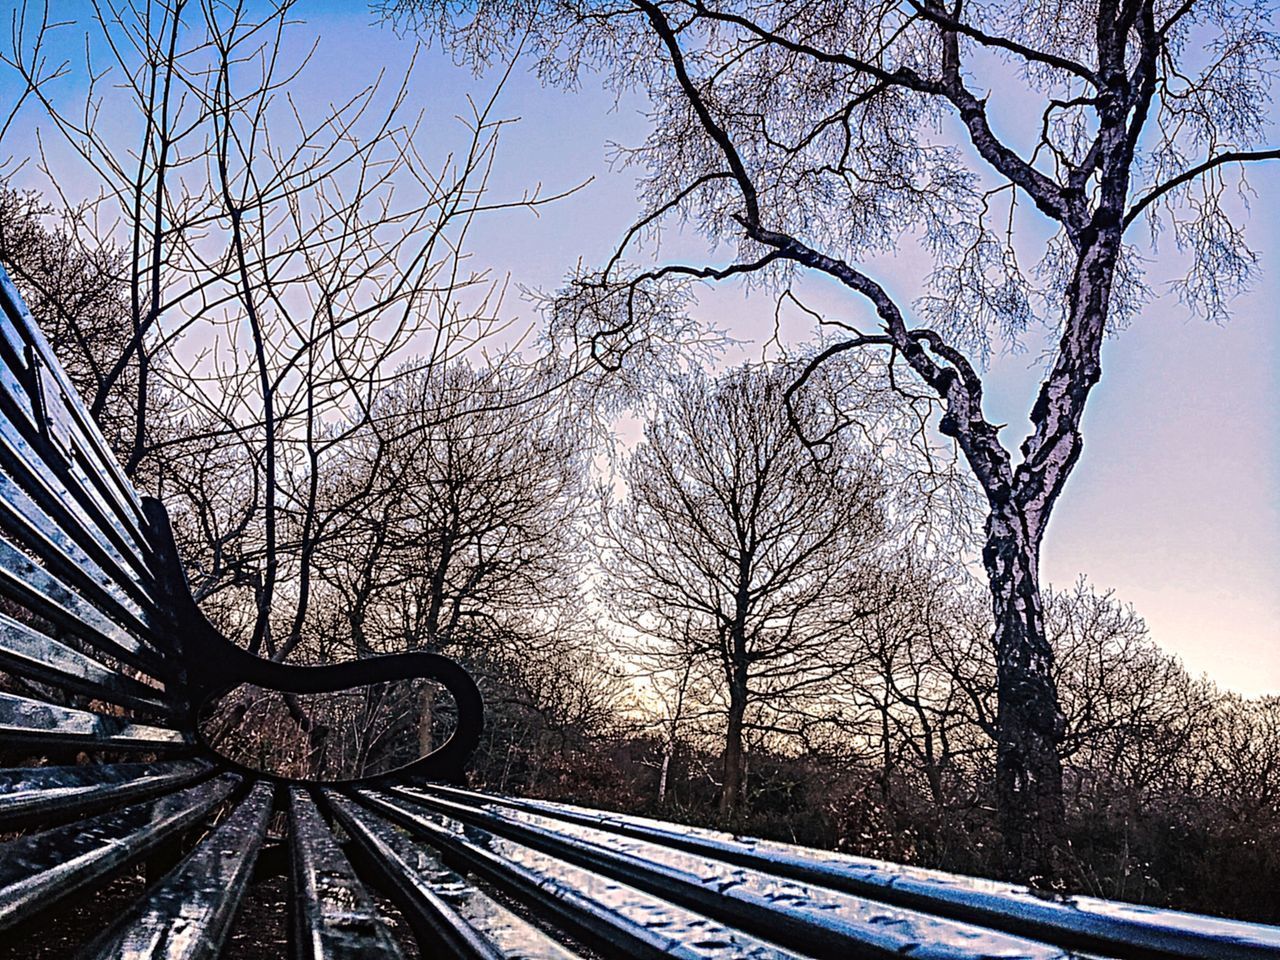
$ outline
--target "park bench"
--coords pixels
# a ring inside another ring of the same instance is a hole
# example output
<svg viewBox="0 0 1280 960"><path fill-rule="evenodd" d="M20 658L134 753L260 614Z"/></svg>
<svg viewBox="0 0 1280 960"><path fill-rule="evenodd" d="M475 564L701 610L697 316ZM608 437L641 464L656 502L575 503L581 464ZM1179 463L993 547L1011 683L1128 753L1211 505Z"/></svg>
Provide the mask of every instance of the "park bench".
<svg viewBox="0 0 1280 960"><path fill-rule="evenodd" d="M1095 956L1237 958L1280 957L1280 929L1086 898L1059 898L1004 884L549 802L483 794L463 787L463 768L481 730L481 697L467 673L444 657L417 652L312 668L260 660L221 636L201 614L187 586L162 505L139 496L118 466L11 283L0 269L0 667L0 833L0 952L53 937L62 922L136 864L163 863L129 908L115 911L79 948L89 958L222 956L255 877L276 869L289 877L287 926L294 956L307 958L400 957L413 948L381 904L393 904L425 957L917 957L942 958ZM405 677L427 677L449 689L458 707L454 735L437 750L389 774L332 784L300 782L247 768L213 750L194 720L203 706L241 683L295 693L314 693Z"/></svg>

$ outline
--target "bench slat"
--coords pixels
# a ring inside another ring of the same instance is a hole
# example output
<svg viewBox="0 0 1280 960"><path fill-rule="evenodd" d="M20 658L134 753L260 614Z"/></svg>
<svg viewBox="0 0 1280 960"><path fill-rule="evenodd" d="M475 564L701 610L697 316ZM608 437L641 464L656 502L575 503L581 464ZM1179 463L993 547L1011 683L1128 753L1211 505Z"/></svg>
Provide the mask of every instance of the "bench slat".
<svg viewBox="0 0 1280 960"><path fill-rule="evenodd" d="M0 771L0 830L23 829L35 824L66 821L178 789L212 772L212 765L202 760L152 762L6 769Z"/></svg>
<svg viewBox="0 0 1280 960"><path fill-rule="evenodd" d="M7 595L35 613L107 654L160 679L170 672L158 654L39 564L4 540L0 540L0 594Z"/></svg>
<svg viewBox="0 0 1280 960"><path fill-rule="evenodd" d="M189 751L194 742L189 733L163 727L137 723L125 718L108 716L0 692L0 743L44 747L55 745L125 751L144 751L170 754Z"/></svg>
<svg viewBox="0 0 1280 960"><path fill-rule="evenodd" d="M126 590L117 570L103 567L73 538L36 505L23 489L6 476L0 476L0 526L25 549L39 558L66 582L80 588L121 622L149 641L154 638L156 627L153 621L154 602L146 597L146 606L140 605Z"/></svg>
<svg viewBox="0 0 1280 960"><path fill-rule="evenodd" d="M45 511L58 520L59 525L75 536L85 549L109 560L104 564L122 571L122 582L133 581L140 590L154 589L154 583L145 555L103 511L103 506L79 486L67 483L72 478L67 472L47 463L10 419L9 398L0 390L0 465Z"/></svg>
<svg viewBox="0 0 1280 960"><path fill-rule="evenodd" d="M289 801L293 940L295 960L344 960L357 957L387 960L402 960L403 954L308 793L301 788L292 788Z"/></svg>
<svg viewBox="0 0 1280 960"><path fill-rule="evenodd" d="M431 783L415 790L479 806L498 804L677 848L714 860L749 867L983 925L1047 939L1073 947L1126 954L1144 951L1171 956L1231 960L1258 960L1280 956L1280 928L1082 896L1052 897L1017 885L771 841L736 837L722 832L555 803L489 795Z"/></svg>
<svg viewBox="0 0 1280 960"><path fill-rule="evenodd" d="M273 789L269 783L260 780L230 815L200 845L150 890L134 908L99 936L79 955L82 960L149 960L202 960L219 956L248 885L264 839L271 810Z"/></svg>
<svg viewBox="0 0 1280 960"><path fill-rule="evenodd" d="M511 912L442 864L434 853L350 800L329 793L325 795L336 819L360 851L360 864L378 878L380 886L391 892L418 935L419 943L442 942L451 944L454 955L495 960L511 956L529 960L574 960L578 957L536 927Z"/></svg>
<svg viewBox="0 0 1280 960"><path fill-rule="evenodd" d="M228 773L216 779L170 794L0 845L0 929L4 929L131 864L183 830L201 821L231 794L239 778Z"/></svg>
<svg viewBox="0 0 1280 960"><path fill-rule="evenodd" d="M0 668L17 675L92 696L155 716L171 718L175 715L175 707L163 699L164 692L117 672L89 656L0 612Z"/></svg>
<svg viewBox="0 0 1280 960"><path fill-rule="evenodd" d="M355 791L364 805L398 824L545 917L595 942L611 956L657 960L673 957L689 960L798 960L801 955L722 924L653 895L476 828L468 827L383 793L362 789Z"/></svg>
<svg viewBox="0 0 1280 960"><path fill-rule="evenodd" d="M16 446L32 466L55 477L111 537L124 547L126 553L145 553L145 538L138 522L132 516L132 509L124 505L112 492L104 476L109 468L80 461L87 443L54 429L54 423L36 414L36 407L24 380L32 376L31 369L23 364L13 368L12 360L0 349L0 364L13 375L0 379L0 413ZM39 369L42 386L48 381L43 363ZM57 412L55 407L52 411L45 407L43 413ZM14 388L15 377L19 386Z"/></svg>
<svg viewBox="0 0 1280 960"><path fill-rule="evenodd" d="M21 415L34 425L37 415L31 405L23 379L26 374L25 354L26 344L10 320L8 310L0 308L0 373L0 385L2 392L12 397L21 408ZM5 293L0 293L0 298L4 297Z"/></svg>
<svg viewBox="0 0 1280 960"><path fill-rule="evenodd" d="M391 794L421 803L432 810L605 875L737 927L814 956L839 957L855 954L890 958L909 952L913 957L971 960L998 955L1050 960L1067 956L1059 947L781 877L765 871L712 861L677 849L523 811L475 807L423 793L391 788Z"/></svg>
<svg viewBox="0 0 1280 960"><path fill-rule="evenodd" d="M84 445L86 452L92 454L104 480L109 479L111 490L124 518L132 520L135 526L142 523L141 504L130 483L58 362L54 353L7 274L0 270L0 300L11 324L21 340L30 346L57 387L57 395L45 398L51 407L58 400L65 411L68 422L67 426Z"/></svg>

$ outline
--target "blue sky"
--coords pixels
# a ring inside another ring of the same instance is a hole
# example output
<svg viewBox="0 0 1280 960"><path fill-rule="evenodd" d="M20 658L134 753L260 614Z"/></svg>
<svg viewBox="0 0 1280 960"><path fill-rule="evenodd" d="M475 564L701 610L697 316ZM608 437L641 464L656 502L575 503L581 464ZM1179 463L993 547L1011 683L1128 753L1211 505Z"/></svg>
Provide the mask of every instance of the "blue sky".
<svg viewBox="0 0 1280 960"><path fill-rule="evenodd" d="M1275 414L1280 387L1280 163L1255 174L1249 237L1263 264L1261 282L1237 302L1231 323L1217 327L1190 317L1172 296L1162 296L1104 349L1104 376L1085 414L1085 452L1052 518L1043 553L1042 574L1062 586L1082 574L1134 604L1160 642L1190 667L1246 694L1280 693L1280 423ZM617 104L587 81L579 93L543 88L530 76L518 73L503 94L501 113L521 119L505 135L493 184L495 195L512 195L540 181L548 191L595 177L580 193L535 215L521 210L479 222L470 240L476 261L529 286L553 288L578 259L599 263L637 212L631 173L608 169L608 142L637 143L646 126L637 103ZM376 24L358 3L312 2L299 7L306 22L293 32L291 42L300 50L319 36L319 58L303 93L318 106L364 85L379 67L406 64L414 42ZM1037 349L996 358L988 372L987 416L1021 433L1038 380ZM432 116L448 117L465 109L465 93L486 91L492 80L473 78L434 49L421 54L412 94ZM729 359L757 358L772 330L772 302L762 297L744 298L732 290L703 297L701 311L747 343ZM878 265L890 290L909 300L922 262L905 249ZM11 132L0 154L21 157L35 148L30 124ZM83 176L71 158L52 148L49 155L64 186ZM815 300L847 313L855 308L833 291L815 291ZM12 75L0 72L0 105L17 94ZM57 16L73 19L80 4L63 0L55 5ZM511 297L506 312L519 315L528 307ZM30 168L19 176L39 188L41 177Z"/></svg>

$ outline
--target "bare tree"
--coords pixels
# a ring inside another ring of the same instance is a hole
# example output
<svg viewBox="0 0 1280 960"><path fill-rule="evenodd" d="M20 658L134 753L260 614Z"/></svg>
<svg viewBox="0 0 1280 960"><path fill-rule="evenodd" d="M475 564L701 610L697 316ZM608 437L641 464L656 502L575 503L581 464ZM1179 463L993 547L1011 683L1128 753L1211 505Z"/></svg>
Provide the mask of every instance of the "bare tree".
<svg viewBox="0 0 1280 960"><path fill-rule="evenodd" d="M589 446L560 395L537 370L475 368L457 361L428 369L404 368L396 382L378 392L363 423L342 430L343 442L330 450L320 477L306 471L284 489L280 552L290 560L289 576L281 581L274 633L282 639L275 653L318 662L414 650L444 651L475 668L491 702L518 699L522 708L538 715L537 733L599 727L608 684L574 684L575 669L584 677L600 675L600 663L588 668L584 652L596 641L583 633L587 622L580 609L581 518ZM245 700L244 711L289 709L312 742L306 751L281 743L288 763L310 756L312 774L337 768L350 775L382 765L395 751L387 716L398 717L416 730L411 740L425 753L447 729L453 705L434 684L393 690L377 684L348 696L313 701L316 708L284 698L264 707ZM231 622L245 617L245 606L216 593L208 598ZM580 650L557 669L549 663L578 643ZM221 462L212 458L200 477L214 479ZM204 535L212 545L229 539L216 528ZM501 734L512 748L522 734L515 728Z"/></svg>
<svg viewBox="0 0 1280 960"><path fill-rule="evenodd" d="M831 438L818 460L793 431L781 400L792 370L745 367L711 382L693 376L679 382L646 427L645 441L630 454L620 474L626 496L606 507L603 526L605 589L616 617L630 629L658 641L642 648L650 661L681 671L689 669L710 689L711 707L723 717L723 777L720 810L734 812L744 798L744 736L751 731L801 737L811 720L811 694L850 666L842 640L849 620L859 614L860 583L868 564L890 539L891 513L886 494L886 477L873 450L856 441L851 431Z"/></svg>
<svg viewBox="0 0 1280 960"><path fill-rule="evenodd" d="M625 738L635 705L628 676L622 670L610 637L599 629L582 606L571 604L560 607L552 619L540 623L535 634L487 645L472 652L469 661L484 679L488 724L476 763L476 777L492 789L567 797L566 782L589 783L592 762L607 762L607 753L597 752L600 744L615 743ZM594 785L603 794L625 794L633 784L613 781Z"/></svg>
<svg viewBox="0 0 1280 960"><path fill-rule="evenodd" d="M545 381L519 372L476 369L459 363L422 373L406 372L375 399L373 424L353 436L319 495L323 520L313 561L322 582L341 592L352 615L350 634L380 649L464 650L474 640L519 631L574 599L577 592L581 511L588 447L558 397L536 397Z"/></svg>
<svg viewBox="0 0 1280 960"><path fill-rule="evenodd" d="M650 679L650 696L654 699L648 711L656 716L661 738L661 756L658 764L659 776L655 798L660 805L666 803L671 780L671 768L679 750L689 705L694 668L698 660L695 644L683 643L683 655L673 664L664 664L665 669L654 674Z"/></svg>
<svg viewBox="0 0 1280 960"><path fill-rule="evenodd" d="M966 574L908 549L901 551L866 586L868 614L856 624L855 643L860 652L860 668L849 673L832 693L851 702L848 714L860 723L845 738L855 735L874 750L880 784L888 807L902 801L893 791L906 782L934 809L943 836L951 837L953 811L967 812L990 798L982 785L989 782L989 734L994 731L993 714L986 709L991 690L981 639L987 618L979 616L979 629L974 629L969 591L957 588ZM873 723L860 719L868 711ZM974 672L982 678L978 685L973 682Z"/></svg>
<svg viewBox="0 0 1280 960"><path fill-rule="evenodd" d="M1098 591L1082 578L1069 589L1046 591L1046 612L1058 665L1058 679L1067 725L1063 746L1064 761L1075 774L1077 791L1093 789L1098 777L1105 778L1107 789L1140 797L1160 787L1181 762L1195 755L1194 741L1213 698L1206 682L1193 679L1178 660L1159 648L1134 609L1120 602L1111 591Z"/></svg>
<svg viewBox="0 0 1280 960"><path fill-rule="evenodd" d="M249 6L150 0L141 4L95 4L87 16L84 79L49 63L50 35L73 25L32 17L17 19L5 63L26 82L27 98L97 182L98 192L83 200L60 194L63 230L76 250L103 251L127 331L100 345L85 394L95 417L128 421L117 433L120 458L139 481L170 497L180 535L194 557L196 590L254 650L281 658L297 647L309 604L321 474L340 459L340 447L375 418L374 400L404 370L441 368L506 328L497 316L505 282L464 269L464 241L476 216L496 210L533 207L545 201L534 191L505 204L484 195L504 120L495 113L500 80L489 98L473 104L459 131L457 152L431 161L420 113L406 105L412 68L396 82L377 69L348 99L312 114L291 96L312 70L314 49L289 56L298 5L290 0L253 11ZM54 191L62 178L42 160L43 173ZM157 393L163 396L167 415L155 417Z"/></svg>
<svg viewBox="0 0 1280 960"><path fill-rule="evenodd" d="M512 655L533 658L549 636L562 634L550 626L578 593L579 519L587 450L581 433L566 419L565 408L536 371L476 369L459 361L426 369L402 368L398 381L379 390L363 423L341 431L342 442L329 448L322 473L303 470L284 490L280 548L291 564L281 587L277 653L322 661L410 650L446 651L477 665L499 659L497 647L513 648ZM405 709L419 718L418 743L425 752L436 738L440 711L450 707L426 687L421 698ZM384 693L370 689L369 710L376 712Z"/></svg>
<svg viewBox="0 0 1280 960"><path fill-rule="evenodd" d="M33 191L19 191L0 184L0 257L81 395L87 398L110 392L112 402L104 406L97 420L110 444L119 449L126 443L133 425L129 412L135 387L128 375L107 386L108 364L121 343L129 339L128 290L122 281L125 252L114 245L84 244L73 223L57 215L54 207ZM158 398L150 397L154 408Z"/></svg>
<svg viewBox="0 0 1280 960"><path fill-rule="evenodd" d="M1218 694L1200 730L1206 741L1193 756L1201 759L1201 775L1206 795L1212 800L1214 809L1248 832L1254 823L1276 829L1280 812L1280 697L1270 696L1248 699L1232 694Z"/></svg>
<svg viewBox="0 0 1280 960"><path fill-rule="evenodd" d="M955 440L988 499L984 561L990 586L999 691L997 779L1010 872L1051 878L1063 817L1060 747L1064 729L1039 586L1039 550L1048 519L1082 450L1081 422L1088 397L1101 376L1101 343L1144 303L1138 226L1146 223L1152 246L1166 227L1189 265L1177 291L1193 309L1219 319L1257 268L1229 202L1248 162L1280 158L1280 150L1263 145L1278 47L1267 4L1221 0L1130 0L1049 7L1040 4L806 2L739 3L702 0L541 0L467 7L429 0L387 2L387 13L434 31L475 63L486 63L519 45L538 48L544 79L574 84L587 68L602 70L613 87L649 97L654 133L622 159L642 167L645 211L601 269L575 278L580 303L620 302L625 309L606 318L590 308L566 311L588 349L616 364L611 342L627 347L664 318L651 305L672 282L747 277L784 288L807 273L831 278L876 318L877 330L842 321L842 338L813 359L812 369L842 351L878 347L921 379L942 409L939 429ZM982 362L996 339L1015 343L1036 321L1057 335L1023 440L1011 443L983 412ZM690 222L711 241L737 247L737 257L721 265L669 263L643 270L626 263L633 245L680 221ZM918 245L934 260L923 297L909 306L879 276L871 256L902 241ZM1005 110L1040 116L1038 125L1004 117Z"/></svg>

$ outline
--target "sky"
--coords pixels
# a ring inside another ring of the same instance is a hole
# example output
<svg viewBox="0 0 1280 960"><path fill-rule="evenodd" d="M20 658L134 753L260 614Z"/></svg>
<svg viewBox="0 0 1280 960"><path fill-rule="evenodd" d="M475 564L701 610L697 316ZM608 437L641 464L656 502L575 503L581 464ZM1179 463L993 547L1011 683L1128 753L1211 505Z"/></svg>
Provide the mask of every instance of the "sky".
<svg viewBox="0 0 1280 960"><path fill-rule="evenodd" d="M1090 400L1084 420L1085 450L1050 521L1042 553L1042 579L1064 587L1082 575L1136 607L1160 645L1181 658L1189 670L1245 694L1280 694L1280 420L1275 414L1280 385L1280 163L1256 171L1249 223L1249 243L1260 254L1261 279L1235 303L1232 321L1219 327L1193 318L1169 294L1158 298L1125 330L1103 346L1103 378ZM637 213L633 173L608 166L609 143L638 144L648 128L639 103L617 103L588 79L577 93L543 87L529 74L517 71L502 94L500 113L519 120L505 132L491 186L494 196L514 196L538 183L551 192L592 178L578 193L538 212L514 211L479 221L470 238L474 261L525 286L552 290L577 261L601 263ZM301 109L322 107L365 85L378 69L407 65L415 42L377 24L359 3L304 1L286 52L299 54L318 39L317 65L297 95ZM466 108L465 96L486 92L493 78L475 78L433 48L420 54L409 95L432 117L444 121ZM988 418L1021 433L1041 374L1036 349L1019 355L996 355L986 373ZM703 296L698 311L743 342L724 361L759 359L772 332L772 301L732 290ZM923 259L905 247L876 265L890 292L907 301L918 285ZM73 191L83 172L44 130L45 148L61 184ZM6 136L0 158L35 153L35 117ZM850 315L858 308L834 289L817 287L813 303ZM12 74L0 73L0 108L18 94ZM535 323L530 307L514 296L505 304L508 314ZM83 14L77 1L57 0L55 15L71 20ZM40 176L29 166L19 180L41 189ZM75 56L76 27L61 42ZM441 151L450 145L447 121L440 126ZM697 249L676 237L681 252Z"/></svg>

